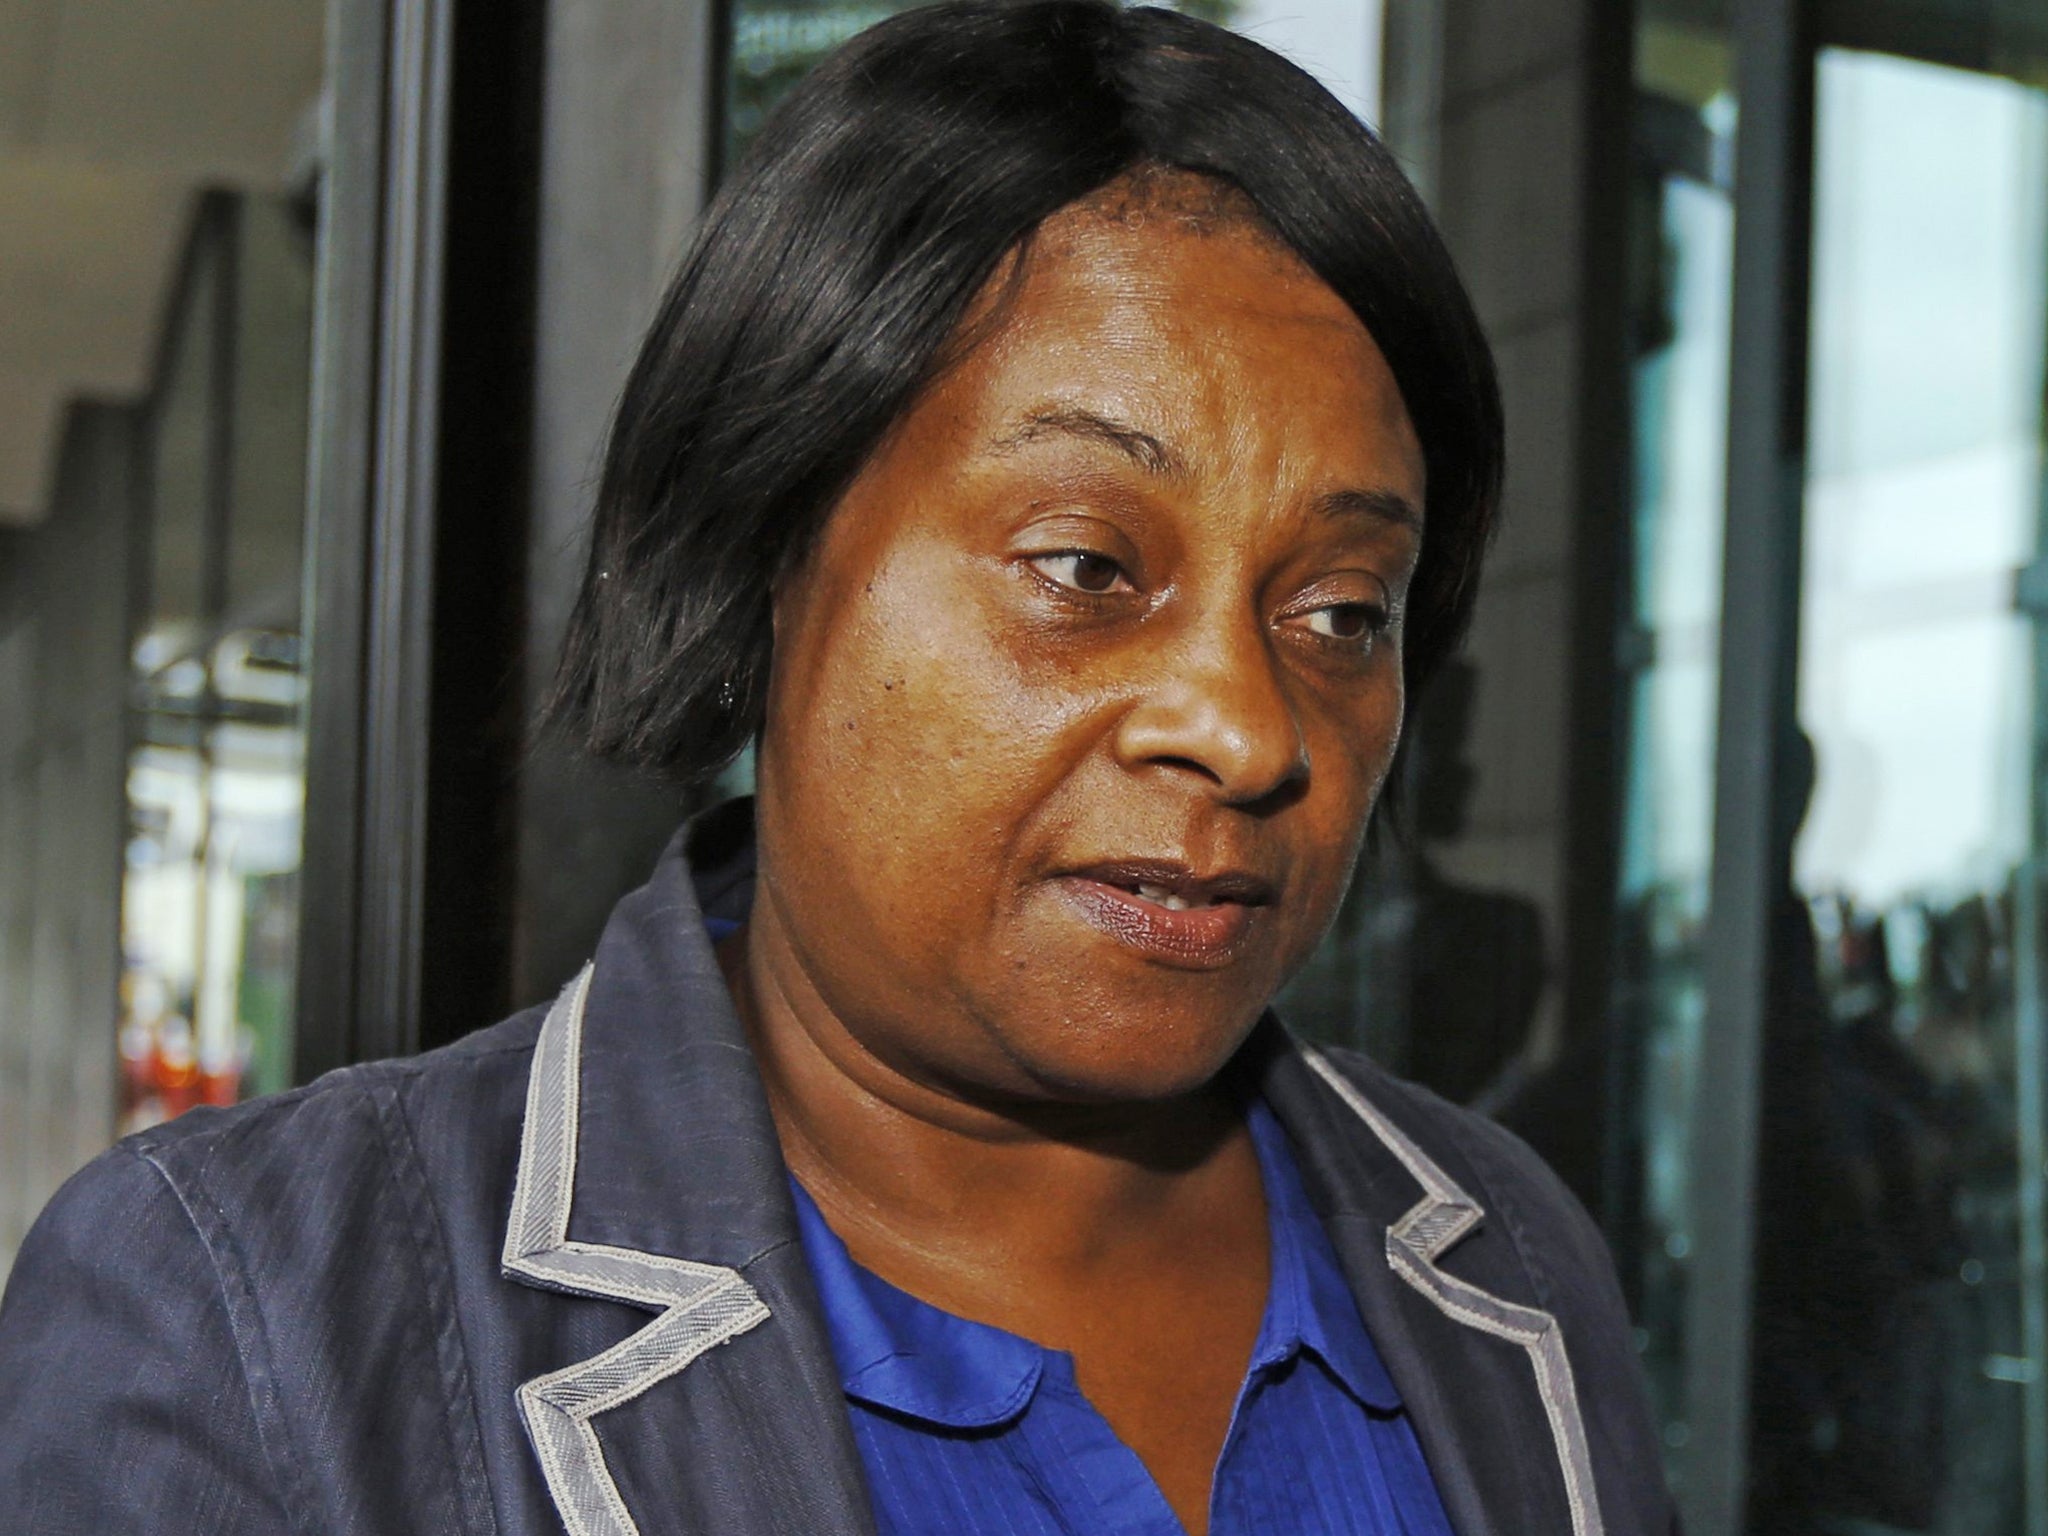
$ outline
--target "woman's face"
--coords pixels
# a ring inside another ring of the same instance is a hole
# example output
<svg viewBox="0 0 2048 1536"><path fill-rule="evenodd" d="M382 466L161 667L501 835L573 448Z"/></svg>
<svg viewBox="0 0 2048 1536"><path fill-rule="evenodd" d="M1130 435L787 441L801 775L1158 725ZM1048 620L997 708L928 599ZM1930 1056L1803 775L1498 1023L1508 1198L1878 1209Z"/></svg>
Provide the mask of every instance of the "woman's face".
<svg viewBox="0 0 2048 1536"><path fill-rule="evenodd" d="M758 909L846 1039L890 1069L979 1102L1148 1100L1197 1088L1219 1069L1331 922L1398 739L1403 711L1401 612L1420 549L1423 457L1390 370L1358 318L1297 258L1242 218L1196 219L1153 198L1151 206L1076 206L1043 225L995 329L910 409L831 514L812 557L777 594L773 677L760 757Z"/></svg>

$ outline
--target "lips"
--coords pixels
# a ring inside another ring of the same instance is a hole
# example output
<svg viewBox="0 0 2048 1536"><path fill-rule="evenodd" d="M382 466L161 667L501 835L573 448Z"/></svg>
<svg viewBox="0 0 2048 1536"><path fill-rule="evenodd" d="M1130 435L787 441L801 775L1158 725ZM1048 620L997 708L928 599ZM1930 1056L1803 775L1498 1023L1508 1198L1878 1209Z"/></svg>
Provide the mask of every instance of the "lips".
<svg viewBox="0 0 2048 1536"><path fill-rule="evenodd" d="M1123 860L1093 864L1062 874L1056 883L1083 919L1125 947L1168 965L1208 970L1228 964L1238 956L1276 895L1272 882L1239 869L1199 873L1176 863L1146 860Z"/></svg>

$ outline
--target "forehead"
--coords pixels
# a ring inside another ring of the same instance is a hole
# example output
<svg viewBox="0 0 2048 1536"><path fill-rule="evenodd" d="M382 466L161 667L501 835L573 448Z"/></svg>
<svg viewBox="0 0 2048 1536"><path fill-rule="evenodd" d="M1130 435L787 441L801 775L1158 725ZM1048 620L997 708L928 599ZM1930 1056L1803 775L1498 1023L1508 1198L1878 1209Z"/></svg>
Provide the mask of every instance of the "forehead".
<svg viewBox="0 0 2048 1536"><path fill-rule="evenodd" d="M992 280L970 325L981 338L938 387L955 426L972 417L988 428L1059 405L1100 410L1181 442L1198 468L1278 455L1321 462L1333 472L1373 475L1421 499L1421 454L1395 380L1367 330L1347 304L1265 226L1242 194L1203 179L1181 176L1143 184L1120 183L1047 219L1016 263Z"/></svg>

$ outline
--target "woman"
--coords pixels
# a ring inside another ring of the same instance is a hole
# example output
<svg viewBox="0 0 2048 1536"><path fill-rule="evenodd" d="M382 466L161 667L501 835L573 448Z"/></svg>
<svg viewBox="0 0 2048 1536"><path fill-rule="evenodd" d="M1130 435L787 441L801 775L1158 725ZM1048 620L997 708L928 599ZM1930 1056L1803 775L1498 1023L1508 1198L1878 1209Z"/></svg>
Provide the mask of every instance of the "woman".
<svg viewBox="0 0 2048 1536"><path fill-rule="evenodd" d="M874 27L797 90L710 212L622 397L601 489L590 572L565 659L562 707L596 749L697 780L755 741L760 794L688 828L559 1001L426 1057L337 1073L306 1090L133 1138L67 1187L23 1251L0 1323L0 1485L31 1530L474 1532L1655 1532L1671 1522L1611 1267L1586 1217L1519 1143L1354 1058L1310 1052L1264 1012L1330 923L1396 750L1407 692L1447 654L1465 621L1500 479L1499 411L1486 349L1442 248L1386 152L1303 73L1251 43L1186 17L1084 0L939 5Z"/></svg>

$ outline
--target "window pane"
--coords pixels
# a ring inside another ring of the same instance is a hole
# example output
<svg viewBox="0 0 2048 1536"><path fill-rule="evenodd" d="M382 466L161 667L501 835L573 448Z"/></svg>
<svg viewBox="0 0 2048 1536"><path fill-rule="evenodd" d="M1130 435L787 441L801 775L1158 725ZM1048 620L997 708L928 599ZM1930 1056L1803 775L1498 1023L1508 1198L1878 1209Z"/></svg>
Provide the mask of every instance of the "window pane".
<svg viewBox="0 0 2048 1536"><path fill-rule="evenodd" d="M1819 60L1810 400L1799 701L1804 740L1784 809L1788 866L1777 913L1764 1061L1755 1308L1751 1522L1755 1531L1870 1528L2012 1536L2048 1529L2038 1465L2041 1423L2039 855L2043 828L2031 781L2042 756L2041 604L2032 595L2043 508L2041 422L2048 260L2048 94L1997 78L1882 55L1829 50Z"/></svg>
<svg viewBox="0 0 2048 1536"><path fill-rule="evenodd" d="M0 1055L0 1272L52 1190L121 1131L194 1103L282 1085L290 1069L288 986L296 924L299 651L315 213L325 130L327 0L211 0L205 6L31 4L22 25L0 24Z"/></svg>
<svg viewBox="0 0 2048 1536"><path fill-rule="evenodd" d="M1637 103L1646 151L1637 186L1639 271L1633 399L1635 488L1629 615L1622 648L1628 754L1624 780L1615 963L1616 1068L1630 1090L1615 1096L1621 1120L1611 1175L1635 1190L1636 1207L1610 1216L1636 1239L1623 1251L1637 1305L1646 1368L1677 1482L1686 1474L1685 1322L1693 1233L1691 1134L1698 1106L1700 1031L1704 1013L1703 957L1711 870L1734 216L1726 182L1732 124L1730 98L1714 70L1697 67L1693 75L1664 83L1687 98L1646 90Z"/></svg>
<svg viewBox="0 0 2048 1536"><path fill-rule="evenodd" d="M159 552L170 529L196 546L172 565L159 553L134 658L136 711L128 781L129 834L122 907L122 1130L136 1129L203 1102L224 1103L289 1084L304 765L301 607L314 241L303 203L280 195L211 194L200 203L182 284L170 309L166 373L148 407L155 450L149 491ZM165 583L190 568L198 580Z"/></svg>

